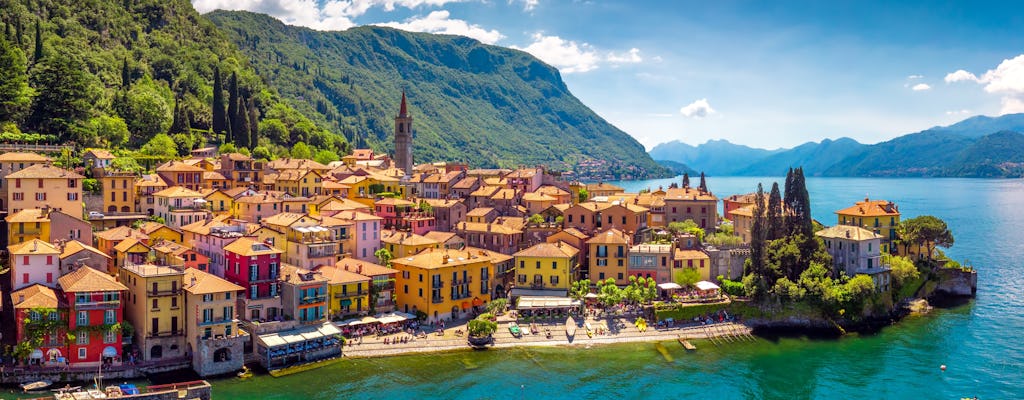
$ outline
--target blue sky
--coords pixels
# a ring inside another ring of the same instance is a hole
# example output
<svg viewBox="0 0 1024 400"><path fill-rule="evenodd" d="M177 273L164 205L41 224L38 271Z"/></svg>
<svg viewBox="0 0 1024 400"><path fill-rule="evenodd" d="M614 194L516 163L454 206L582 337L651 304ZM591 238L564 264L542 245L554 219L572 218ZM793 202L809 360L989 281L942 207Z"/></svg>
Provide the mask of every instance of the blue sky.
<svg viewBox="0 0 1024 400"><path fill-rule="evenodd" d="M791 147L804 142L847 136L868 144L977 115L1000 115L1024 110L1024 3L971 1L967 2L827 1L789 2L743 1L456 0L191 0L197 10L240 9L270 14L287 23L323 30L342 30L358 25L387 25L408 30L466 35L491 44L522 49L559 68L569 88L589 107L648 147L673 139L696 145L715 138L763 148Z"/></svg>

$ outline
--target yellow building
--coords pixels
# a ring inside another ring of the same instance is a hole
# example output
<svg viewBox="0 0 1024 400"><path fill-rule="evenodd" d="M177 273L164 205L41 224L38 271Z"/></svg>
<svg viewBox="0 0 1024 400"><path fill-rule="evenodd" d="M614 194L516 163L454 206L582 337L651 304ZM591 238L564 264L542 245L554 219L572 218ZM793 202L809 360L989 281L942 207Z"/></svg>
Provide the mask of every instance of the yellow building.
<svg viewBox="0 0 1024 400"><path fill-rule="evenodd" d="M897 205L891 201L883 200L871 200L867 197L862 201L856 202L854 206L836 211L838 224L861 227L882 236L881 247L883 253L891 251L891 242L897 239L897 228L900 222L900 213Z"/></svg>
<svg viewBox="0 0 1024 400"><path fill-rule="evenodd" d="M135 188L136 177L134 173L130 172L106 172L98 178L101 187L103 202L103 211L109 213L120 212L125 213L134 212L136 203L136 186Z"/></svg>
<svg viewBox="0 0 1024 400"><path fill-rule="evenodd" d="M630 237L617 229L608 229L607 231L598 233L587 241L589 256L589 271L587 275L592 282L602 281L612 277L618 285L629 285L627 269L629 251L632 242Z"/></svg>
<svg viewBox="0 0 1024 400"><path fill-rule="evenodd" d="M313 170L287 170L277 174L275 182L275 190L288 193L297 196L302 196L307 197L321 194L323 185L322 184L323 177L321 173Z"/></svg>
<svg viewBox="0 0 1024 400"><path fill-rule="evenodd" d="M316 271L327 279L328 292L327 307L328 315L333 319L341 319L348 316L368 314L370 302L369 289L371 282L371 278L338 266L330 265L321 267Z"/></svg>
<svg viewBox="0 0 1024 400"><path fill-rule="evenodd" d="M556 243L540 243L515 253L516 277L517 287L539 290L552 290L560 292L564 295L571 288L572 282L578 268L577 257L579 250L563 242Z"/></svg>
<svg viewBox="0 0 1024 400"><path fill-rule="evenodd" d="M217 189L202 190L204 201L205 199L210 210L215 213L230 213L233 208L234 198L229 195L222 190Z"/></svg>
<svg viewBox="0 0 1024 400"><path fill-rule="evenodd" d="M143 360L152 360L179 357L185 355L184 303L182 287L184 271L166 266L128 263L120 268L118 281L128 287L128 297L125 302L125 317L135 328L136 343L141 350Z"/></svg>
<svg viewBox="0 0 1024 400"><path fill-rule="evenodd" d="M6 217L8 228L8 245L17 244L36 239L49 242L51 234L51 222L46 210L36 208L20 210Z"/></svg>
<svg viewBox="0 0 1024 400"><path fill-rule="evenodd" d="M193 369L201 376L215 375L234 372L242 367L244 360L244 345L248 340L249 335L239 330L235 310L237 298L244 288L209 273L192 268L184 269L183 281L186 309L194 311L185 313L187 337L187 346L192 356Z"/></svg>
<svg viewBox="0 0 1024 400"><path fill-rule="evenodd" d="M183 244L183 235L182 231L172 228L160 223L152 221L148 221L140 225L139 229L148 236L150 240L149 243L155 243L161 240L169 241L180 244Z"/></svg>
<svg viewBox="0 0 1024 400"><path fill-rule="evenodd" d="M699 272L701 280L710 281L714 278L710 274L711 261L708 254L698 249L680 249L676 248L674 252L674 266L672 279L674 280L676 273L682 269L693 269Z"/></svg>
<svg viewBox="0 0 1024 400"><path fill-rule="evenodd" d="M11 214L24 209L37 208L44 204L73 216L82 218L84 209L82 194L82 184L84 177L74 172L50 165L42 165L38 164L7 175L5 185L8 190L8 209Z"/></svg>
<svg viewBox="0 0 1024 400"><path fill-rule="evenodd" d="M392 268L398 270L396 293L398 309L409 313L424 312L430 321L463 317L474 308L478 310L491 300L492 286L491 277L495 275L496 269L495 265L507 261L509 256L477 248L468 247L462 250L439 250L427 251L414 256L392 259Z"/></svg>
<svg viewBox="0 0 1024 400"><path fill-rule="evenodd" d="M391 230L381 231L381 241L382 247L388 250L394 258L406 257L414 255L428 249L438 249L442 246L439 242L420 235L409 232L404 232Z"/></svg>
<svg viewBox="0 0 1024 400"><path fill-rule="evenodd" d="M34 165L50 164L51 159L40 154L24 152L7 152L0 155L0 211L5 211L9 210L7 201L8 199L8 187L11 182L7 182L5 178L10 174L17 172Z"/></svg>

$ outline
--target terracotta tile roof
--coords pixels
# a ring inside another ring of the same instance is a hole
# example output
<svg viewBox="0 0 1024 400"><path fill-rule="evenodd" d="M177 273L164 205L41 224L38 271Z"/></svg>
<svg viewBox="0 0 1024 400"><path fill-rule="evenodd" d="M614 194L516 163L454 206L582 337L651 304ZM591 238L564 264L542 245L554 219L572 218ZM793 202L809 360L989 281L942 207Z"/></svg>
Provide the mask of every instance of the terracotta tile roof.
<svg viewBox="0 0 1024 400"><path fill-rule="evenodd" d="M577 229L572 227L564 229L560 232L563 232L579 239L587 240L590 237Z"/></svg>
<svg viewBox="0 0 1024 400"><path fill-rule="evenodd" d="M34 284L11 293L12 303L15 309L50 308L55 309L60 307L61 301L56 292L51 288L38 284Z"/></svg>
<svg viewBox="0 0 1024 400"><path fill-rule="evenodd" d="M496 209L489 207L478 207L466 213L467 217L471 216L474 217L481 217L486 216L494 211Z"/></svg>
<svg viewBox="0 0 1024 400"><path fill-rule="evenodd" d="M144 175L135 181L135 185L138 187L167 187L167 184L160 178L156 175Z"/></svg>
<svg viewBox="0 0 1024 400"><path fill-rule="evenodd" d="M207 171L203 173L202 178L204 181L217 180L228 180L225 176L218 172L214 171Z"/></svg>
<svg viewBox="0 0 1024 400"><path fill-rule="evenodd" d="M505 175L513 171L509 169L471 169L467 171L467 176L488 177L496 177Z"/></svg>
<svg viewBox="0 0 1024 400"><path fill-rule="evenodd" d="M589 244L622 244L629 245L631 241L622 231L612 228L594 235L594 236L585 242Z"/></svg>
<svg viewBox="0 0 1024 400"><path fill-rule="evenodd" d="M8 250L10 254L15 255L48 254L60 254L61 252L57 247L47 242L37 239L34 239L21 243L8 246Z"/></svg>
<svg viewBox="0 0 1024 400"><path fill-rule="evenodd" d="M148 235L162 228L166 228L176 232L181 233L178 229L173 228L155 221L148 221L143 223L139 226L139 230Z"/></svg>
<svg viewBox="0 0 1024 400"><path fill-rule="evenodd" d="M116 291L124 291L129 290L125 286L118 282L110 275L96 270L88 266L83 266L70 273L63 275L58 279L58 283L63 290L68 293L85 292Z"/></svg>
<svg viewBox="0 0 1024 400"><path fill-rule="evenodd" d="M334 215L335 218L357 221L384 220L383 218L370 214L362 212L356 211L342 211Z"/></svg>
<svg viewBox="0 0 1024 400"><path fill-rule="evenodd" d="M203 197L202 193L180 186L173 186L166 189L153 193L153 196L175 198L201 198Z"/></svg>
<svg viewBox="0 0 1024 400"><path fill-rule="evenodd" d="M326 189L346 189L346 190L350 188L350 186L341 183L333 180L324 179L322 182L322 187Z"/></svg>
<svg viewBox="0 0 1024 400"><path fill-rule="evenodd" d="M183 283L183 289L188 292L196 295L229 292L236 292L244 290L245 288L209 273L193 268L187 268L184 270Z"/></svg>
<svg viewBox="0 0 1024 400"><path fill-rule="evenodd" d="M381 242L391 244L413 246L434 245L438 245L439 242L417 234L409 232L391 231L386 230L381 232Z"/></svg>
<svg viewBox="0 0 1024 400"><path fill-rule="evenodd" d="M170 276L179 275L183 275L183 270L168 266L149 264L130 264L121 267L123 270L128 271L136 275L143 277Z"/></svg>
<svg viewBox="0 0 1024 400"><path fill-rule="evenodd" d="M699 191L697 188L675 188L666 190L665 201L692 201L696 200L705 201L717 201L717 198L712 193Z"/></svg>
<svg viewBox="0 0 1024 400"><path fill-rule="evenodd" d="M210 228L229 225L225 221L231 217L227 215L217 215L208 220L200 220L190 224L181 227L182 231L184 231L204 235L208 235L210 232Z"/></svg>
<svg viewBox="0 0 1024 400"><path fill-rule="evenodd" d="M28 152L7 152L0 155L0 162L47 162L52 160L50 158L36 153Z"/></svg>
<svg viewBox="0 0 1024 400"><path fill-rule="evenodd" d="M463 250L445 249L430 249L413 256L393 259L391 264L396 264L415 267L425 269L435 269L483 262L498 263L509 260L511 257L500 253L472 247L467 247Z"/></svg>
<svg viewBox="0 0 1024 400"><path fill-rule="evenodd" d="M279 281L297 285L301 285L322 283L326 283L328 279L322 275L306 269L293 265L285 263L280 264L280 272Z"/></svg>
<svg viewBox="0 0 1024 400"><path fill-rule="evenodd" d="M277 249L255 239L247 237L243 237L236 240L224 248L225 251L231 252L245 257L271 254L282 254L281 250Z"/></svg>
<svg viewBox="0 0 1024 400"><path fill-rule="evenodd" d="M457 204L461 203L461 200L447 199L421 199L421 201L425 201L428 204L433 208L446 208L451 207Z"/></svg>
<svg viewBox="0 0 1024 400"><path fill-rule="evenodd" d="M519 179L532 178L537 175L538 172L537 169L531 168L521 168L523 169L518 169L511 172L506 175L505 174L505 178L512 178Z"/></svg>
<svg viewBox="0 0 1024 400"><path fill-rule="evenodd" d="M346 199L342 199L340 200L331 201L324 205L319 209L322 211L351 211L364 210L368 212L373 208L369 205Z"/></svg>
<svg viewBox="0 0 1024 400"><path fill-rule="evenodd" d="M898 207L895 203L885 200L871 200L865 197L864 201L857 201L854 206L837 211L834 213L841 215L866 216L899 216L900 214Z"/></svg>
<svg viewBox="0 0 1024 400"><path fill-rule="evenodd" d="M586 184L586 188L588 192L601 191L607 191L624 192L624 189L620 187L606 183L599 183L595 184L591 183L592 184Z"/></svg>
<svg viewBox="0 0 1024 400"><path fill-rule="evenodd" d="M249 156L239 153L228 153L226 154L222 154L222 157L227 155L227 159L231 161L252 161L253 159Z"/></svg>
<svg viewBox="0 0 1024 400"><path fill-rule="evenodd" d="M112 159L117 158L107 150L101 149L90 149L83 154L83 158L86 155L92 154L95 158L100 159Z"/></svg>
<svg viewBox="0 0 1024 400"><path fill-rule="evenodd" d="M8 216L4 219L9 223L34 222L50 222L49 218L42 209L35 208L31 209L24 209L18 212Z"/></svg>
<svg viewBox="0 0 1024 400"><path fill-rule="evenodd" d="M358 273L361 275L369 277L377 276L398 274L400 271L384 266L377 264L356 259L349 257L345 257L336 263L335 267Z"/></svg>
<svg viewBox="0 0 1024 400"><path fill-rule="evenodd" d="M183 162L184 161L173 160L162 165L156 168L156 172L205 172L202 168Z"/></svg>
<svg viewBox="0 0 1024 400"><path fill-rule="evenodd" d="M536 201L540 202L549 201L557 201L557 199L542 193L533 192L531 193L527 193L522 196L522 201Z"/></svg>
<svg viewBox="0 0 1024 400"><path fill-rule="evenodd" d="M517 252L512 255L515 257L571 257L576 255L579 251L578 249L564 242L560 242L556 243L538 243L526 249Z"/></svg>
<svg viewBox="0 0 1024 400"><path fill-rule="evenodd" d="M328 283L333 285L342 284L362 282L369 282L372 278L340 268L336 266L321 266L317 271L325 278L327 279Z"/></svg>
<svg viewBox="0 0 1024 400"><path fill-rule="evenodd" d="M83 179L85 177L74 172L46 164L37 164L28 167L20 171L7 175L6 179Z"/></svg>
<svg viewBox="0 0 1024 400"><path fill-rule="evenodd" d="M139 245L143 246L146 249L147 253L150 247L141 241L137 239L133 238L127 238L122 241L115 246L114 250L120 253L125 253L131 250L134 246Z"/></svg>
<svg viewBox="0 0 1024 400"><path fill-rule="evenodd" d="M306 159L284 158L273 160L267 163L268 168L279 171L292 170L309 170L326 171L330 169L329 167L313 160Z"/></svg>
<svg viewBox="0 0 1024 400"><path fill-rule="evenodd" d="M477 197L490 197L501 189L500 187L492 186L484 186L471 193L470 192L470 196Z"/></svg>
<svg viewBox="0 0 1024 400"><path fill-rule="evenodd" d="M237 198L247 192L251 191L251 189L242 187L236 187L238 188L225 189L221 189L224 193L233 198Z"/></svg>
<svg viewBox="0 0 1024 400"><path fill-rule="evenodd" d="M235 203L260 204L264 204L278 202L282 201L278 197L269 193L258 193L260 194L239 197L235 199Z"/></svg>
<svg viewBox="0 0 1024 400"><path fill-rule="evenodd" d="M814 235L825 238L842 239L847 239L855 241L862 241L876 239L882 239L882 236L866 229L857 226L841 225L836 225L814 233L816 234Z"/></svg>
<svg viewBox="0 0 1024 400"><path fill-rule="evenodd" d="M492 233L509 235L522 234L521 230L513 228L497 223L461 222L455 226L457 230L481 233Z"/></svg>
<svg viewBox="0 0 1024 400"><path fill-rule="evenodd" d="M570 194L569 192L554 186L546 185L542 186L535 191L535 193L545 194L551 196L569 196Z"/></svg>
<svg viewBox="0 0 1024 400"><path fill-rule="evenodd" d="M148 239L148 235L138 230L133 229L127 226L120 226L103 231L95 232L93 236L110 241L120 241L129 238Z"/></svg>
<svg viewBox="0 0 1024 400"><path fill-rule="evenodd" d="M512 200L516 199L517 192L513 189L501 189L494 193L491 197L491 199L498 200Z"/></svg>
<svg viewBox="0 0 1024 400"><path fill-rule="evenodd" d="M684 249L680 249L676 248L674 254L674 260L704 259L710 259L709 255L700 250Z"/></svg>
<svg viewBox="0 0 1024 400"><path fill-rule="evenodd" d="M88 251L102 256L108 259L112 258L100 250L76 240L72 240L65 243L60 258L63 259L71 256L83 251Z"/></svg>
<svg viewBox="0 0 1024 400"><path fill-rule="evenodd" d="M320 221L320 225L324 227L347 226L352 226L355 222L351 220L345 219L326 216L322 216Z"/></svg>
<svg viewBox="0 0 1024 400"><path fill-rule="evenodd" d="M459 237L454 233L450 232L436 231L431 231L424 234L424 237L436 241L440 243L444 243L454 238Z"/></svg>
<svg viewBox="0 0 1024 400"><path fill-rule="evenodd" d="M452 186L452 189L468 189L478 184L479 180L477 177L466 177L458 182Z"/></svg>
<svg viewBox="0 0 1024 400"><path fill-rule="evenodd" d="M304 218L311 221L317 221L317 218L312 217L302 213L296 213L287 212L281 213L262 219L261 223L269 225L283 226L287 227Z"/></svg>
<svg viewBox="0 0 1024 400"><path fill-rule="evenodd" d="M414 202L402 199L394 198L384 198L374 203L382 205L405 206L409 206L416 205Z"/></svg>
<svg viewBox="0 0 1024 400"><path fill-rule="evenodd" d="M162 240L152 245L152 249L155 251L166 254L170 254L178 256L182 254L192 250L192 248L179 244L175 242L164 240Z"/></svg>

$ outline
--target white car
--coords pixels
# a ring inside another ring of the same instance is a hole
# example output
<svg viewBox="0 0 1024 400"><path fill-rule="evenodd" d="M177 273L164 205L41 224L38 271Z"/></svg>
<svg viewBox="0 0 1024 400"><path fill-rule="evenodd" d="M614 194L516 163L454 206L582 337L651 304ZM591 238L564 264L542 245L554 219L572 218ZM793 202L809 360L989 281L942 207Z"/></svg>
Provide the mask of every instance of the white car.
<svg viewBox="0 0 1024 400"><path fill-rule="evenodd" d="M88 214L89 219L99 219L104 218L104 214L100 212L94 211L90 211Z"/></svg>

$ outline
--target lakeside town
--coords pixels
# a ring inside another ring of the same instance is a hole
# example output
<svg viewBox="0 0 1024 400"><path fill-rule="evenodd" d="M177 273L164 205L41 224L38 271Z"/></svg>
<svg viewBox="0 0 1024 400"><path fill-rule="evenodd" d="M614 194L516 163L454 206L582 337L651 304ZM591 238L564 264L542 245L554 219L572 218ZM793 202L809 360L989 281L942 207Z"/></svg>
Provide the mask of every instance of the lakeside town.
<svg viewBox="0 0 1024 400"><path fill-rule="evenodd" d="M751 332L741 319L758 316L730 286L741 284L759 228L756 215L769 194L714 194L712 178L685 176L678 184L632 193L606 182L585 183L550 174L541 166L512 169L475 169L461 162L414 163L412 118L403 95L395 121L395 155L361 149L325 165L310 159L281 158L266 160L213 147L194 149L189 158L171 160L144 174L116 170L110 150L84 150L80 167L67 169L55 166L50 156L21 150L0 154L0 212L4 213L3 248L7 248L3 294L3 383L86 381L98 371L109 377L137 378L152 373L190 369L201 377L232 375L256 365L273 373L344 357L364 357L461 348L714 338L743 341ZM890 291L894 280L887 256L932 257L934 244L896 245L902 214L892 200L850 199L850 207L836 211L835 225L814 231L831 257L831 275L868 278L874 292ZM774 212L782 217L797 211L781 206ZM655 301L667 312L652 312Z"/></svg>

